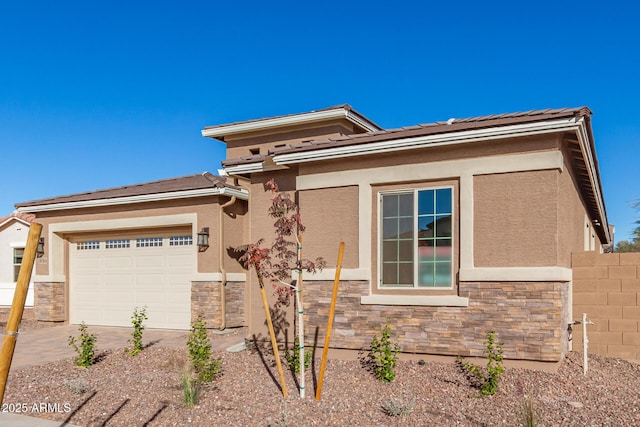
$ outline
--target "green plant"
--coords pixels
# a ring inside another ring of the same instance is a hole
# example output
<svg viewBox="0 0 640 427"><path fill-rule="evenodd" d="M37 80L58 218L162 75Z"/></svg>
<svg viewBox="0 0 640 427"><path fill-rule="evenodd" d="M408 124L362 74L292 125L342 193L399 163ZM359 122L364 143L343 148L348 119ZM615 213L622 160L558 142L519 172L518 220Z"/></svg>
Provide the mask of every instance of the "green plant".
<svg viewBox="0 0 640 427"><path fill-rule="evenodd" d="M75 350L78 355L74 360L74 363L78 366L87 367L93 364L95 356L95 350L97 339L97 335L88 333L86 324L82 322L79 327L80 335L78 339L72 336L68 336L68 344Z"/></svg>
<svg viewBox="0 0 640 427"><path fill-rule="evenodd" d="M371 344L370 357L372 361L374 374L379 381L386 382L391 382L395 377L395 369L397 362L398 354L401 350L397 344L391 341L391 331L389 325L384 325L379 339L378 335L374 336Z"/></svg>
<svg viewBox="0 0 640 427"><path fill-rule="evenodd" d="M410 398L406 390L402 398L393 398L386 400L383 404L383 410L386 415L393 417L400 416L404 416L410 414L413 410L417 401L415 397Z"/></svg>
<svg viewBox="0 0 640 427"><path fill-rule="evenodd" d="M182 374L182 381L183 397L185 405L189 407L196 405L198 402L201 387L201 383L197 376L194 377L191 371L185 370Z"/></svg>
<svg viewBox="0 0 640 427"><path fill-rule="evenodd" d="M220 358L213 359L210 340L207 335L206 322L200 314L193 325L187 342L187 346L189 351L189 358L199 381L207 383L216 379L219 375L221 371L221 367L222 363Z"/></svg>
<svg viewBox="0 0 640 427"><path fill-rule="evenodd" d="M503 359L503 342L496 343L496 331L490 330L487 334L484 344L485 345L484 354L487 359L487 364L485 370L471 363L464 361L463 357L458 357L458 363L463 369L474 377L478 382L478 387L480 390L480 396L494 395L498 388L500 378L505 369L502 365Z"/></svg>
<svg viewBox="0 0 640 427"><path fill-rule="evenodd" d="M532 397L527 397L521 404L519 414L519 421L518 425L521 427L537 427L539 420L539 415L538 411L535 407Z"/></svg>
<svg viewBox="0 0 640 427"><path fill-rule="evenodd" d="M64 384L72 393L77 394L82 394L89 390L89 386L84 383L83 379L79 378L81 379L73 380L66 380L65 379Z"/></svg>
<svg viewBox="0 0 640 427"><path fill-rule="evenodd" d="M126 351L128 351L131 356L137 355L143 348L142 337L144 328L144 321L147 320L146 306L139 310L138 307L135 308L131 318L131 321L134 329L132 333L132 337L128 341L132 346L131 348L127 348Z"/></svg>
<svg viewBox="0 0 640 427"><path fill-rule="evenodd" d="M293 348L290 350L286 347L284 356L289 366L296 374L300 374L300 365L299 338L297 334L294 339ZM304 354L304 365L305 369L311 365L312 353L308 348Z"/></svg>

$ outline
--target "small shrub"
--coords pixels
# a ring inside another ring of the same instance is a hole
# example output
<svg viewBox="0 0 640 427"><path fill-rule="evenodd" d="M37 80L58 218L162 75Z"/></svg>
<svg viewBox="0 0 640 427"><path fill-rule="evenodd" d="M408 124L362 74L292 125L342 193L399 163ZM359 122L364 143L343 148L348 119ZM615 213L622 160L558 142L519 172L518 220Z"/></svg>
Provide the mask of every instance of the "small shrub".
<svg viewBox="0 0 640 427"><path fill-rule="evenodd" d="M496 332L491 330L487 334L486 340L484 341L485 347L484 354L487 359L487 364L485 370L469 362L465 362L462 357L458 357L457 361L461 368L473 376L478 382L478 387L480 390L480 396L494 395L498 388L500 378L505 369L502 365L503 359L503 342L496 343Z"/></svg>
<svg viewBox="0 0 640 427"><path fill-rule="evenodd" d="M415 406L416 402L416 397L409 398L408 394L404 394L403 398L393 398L388 400L384 402L383 406L383 410L385 414L391 417L403 416L408 415L412 412Z"/></svg>
<svg viewBox="0 0 640 427"><path fill-rule="evenodd" d="M271 427L286 427L290 425L286 403L285 403L283 408L276 418L271 418L271 416L268 420L268 426Z"/></svg>
<svg viewBox="0 0 640 427"><path fill-rule="evenodd" d="M300 362L299 341L299 337L296 335L294 339L293 348L291 351L287 348L285 352L284 356L289 366L296 374L300 374ZM306 349L304 355L304 365L305 369L311 365L312 353L309 349Z"/></svg>
<svg viewBox="0 0 640 427"><path fill-rule="evenodd" d="M90 334L87 330L86 323L82 322L79 327L80 335L77 340L74 336L68 336L68 344L75 350L78 355L74 360L74 362L77 366L88 367L94 363L96 342L97 342L97 338L95 334Z"/></svg>
<svg viewBox="0 0 640 427"><path fill-rule="evenodd" d="M76 380L66 380L65 379L64 384L72 393L77 394L82 394L88 391L89 390L89 386L84 383L83 379L78 379Z"/></svg>
<svg viewBox="0 0 640 427"><path fill-rule="evenodd" d="M142 337L144 328L144 321L148 319L145 306L140 310L136 307L132 315L131 320L134 329L132 333L132 337L128 341L132 346L131 348L127 348L126 351L128 351L131 356L137 355L143 348Z"/></svg>
<svg viewBox="0 0 640 427"><path fill-rule="evenodd" d="M395 376L395 369L397 362L398 354L401 350L399 346L391 341L391 333L389 325L384 325L379 339L377 335L373 338L371 345L370 357L372 361L374 374L379 381L386 382L390 382L394 380Z"/></svg>
<svg viewBox="0 0 640 427"><path fill-rule="evenodd" d="M518 425L521 427L537 427L539 420L539 414L537 409L536 409L532 398L528 396L521 404L519 414L519 421Z"/></svg>
<svg viewBox="0 0 640 427"><path fill-rule="evenodd" d="M184 402L187 407L192 407L198 403L201 386L200 380L195 376L189 370L185 370L182 374L182 382L183 396Z"/></svg>
<svg viewBox="0 0 640 427"><path fill-rule="evenodd" d="M207 335L206 322L200 314L193 325L187 343L189 354L189 358L199 381L207 383L216 379L219 375L221 371L221 367L222 363L220 358L213 359L210 340Z"/></svg>

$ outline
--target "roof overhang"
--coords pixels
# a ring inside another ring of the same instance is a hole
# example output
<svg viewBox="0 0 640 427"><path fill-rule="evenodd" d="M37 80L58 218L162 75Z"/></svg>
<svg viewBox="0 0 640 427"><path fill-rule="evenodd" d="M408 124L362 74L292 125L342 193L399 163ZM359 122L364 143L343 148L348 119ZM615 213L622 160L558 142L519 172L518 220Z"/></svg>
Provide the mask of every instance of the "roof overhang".
<svg viewBox="0 0 640 427"><path fill-rule="evenodd" d="M293 115L263 119L213 127L205 128L201 131L203 137L220 138L231 135L257 131L270 130L288 126L310 124L335 119L345 119L367 132L379 131L381 128L372 122L350 109L341 107L333 109L323 110Z"/></svg>
<svg viewBox="0 0 640 427"><path fill-rule="evenodd" d="M584 164L583 181L588 187L586 201L593 220L601 231L601 235L607 242L611 242L611 234L608 225L605 206L601 186L589 125L583 116L560 119L454 132L434 134L415 137L391 139L383 141L330 147L322 149L309 149L286 153L273 155L273 164L282 166L316 161L324 161L358 156L393 152L432 147L537 135L569 132L575 134ZM236 171L232 172L239 174L263 171L261 162L235 166Z"/></svg>
<svg viewBox="0 0 640 427"><path fill-rule="evenodd" d="M30 226L31 224L29 222L22 219L14 216L11 216L4 220L5 221L0 222L0 228L7 224L13 222L11 221L16 221L23 224L27 226Z"/></svg>
<svg viewBox="0 0 640 427"><path fill-rule="evenodd" d="M210 188L189 190L122 197L98 199L82 201L67 202L28 206L18 207L16 211L27 213L88 208L130 204L171 200L188 198L212 196L234 196L242 200L248 200L249 195L248 190L225 187L223 188Z"/></svg>
<svg viewBox="0 0 640 427"><path fill-rule="evenodd" d="M364 155L408 150L433 146L439 146L459 144L497 139L510 138L574 130L581 125L582 118L573 118L514 125L435 134L408 138L389 139L385 141L361 144L354 144L315 150L303 150L295 152L274 155L273 160L275 164L284 165L341 158Z"/></svg>

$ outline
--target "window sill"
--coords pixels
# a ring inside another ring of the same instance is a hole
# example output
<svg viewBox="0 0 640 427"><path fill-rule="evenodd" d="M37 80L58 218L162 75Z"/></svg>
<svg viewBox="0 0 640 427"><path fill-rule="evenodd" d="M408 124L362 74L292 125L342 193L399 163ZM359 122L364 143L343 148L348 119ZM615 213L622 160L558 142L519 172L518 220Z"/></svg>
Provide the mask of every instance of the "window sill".
<svg viewBox="0 0 640 427"><path fill-rule="evenodd" d="M361 297L361 304L366 305L388 305L411 306L442 306L465 307L469 306L469 298L457 296L458 295L436 295L432 296L418 295L369 295Z"/></svg>

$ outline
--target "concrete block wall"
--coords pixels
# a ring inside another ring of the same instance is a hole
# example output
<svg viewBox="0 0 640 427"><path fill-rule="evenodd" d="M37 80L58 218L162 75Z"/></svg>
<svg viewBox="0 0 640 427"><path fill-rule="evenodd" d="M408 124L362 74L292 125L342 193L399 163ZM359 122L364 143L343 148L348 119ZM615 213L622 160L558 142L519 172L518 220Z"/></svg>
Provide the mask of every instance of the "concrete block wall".
<svg viewBox="0 0 640 427"><path fill-rule="evenodd" d="M629 360L640 360L640 253L618 253L602 254L591 252L581 252L572 254L573 284L573 320L581 320L582 313L587 313L587 319L595 323L587 326L589 353L621 358ZM575 325L573 335L573 350L582 352L583 344L582 325Z"/></svg>
<svg viewBox="0 0 640 427"><path fill-rule="evenodd" d="M375 334L379 333L385 323L389 323L394 338L404 352L453 356L483 356L484 341L489 330L495 330L499 340L504 342L504 354L506 358L513 359L552 362L559 361L568 349L567 329L568 321L568 283L556 282L464 282L460 284L460 295L469 297L469 307L400 306L384 305L361 305L360 297L369 293L368 281L341 281L331 337L331 347L357 350L368 349ZM317 327L320 344L324 342L333 282L310 282L304 287L304 310L307 317L306 327L308 336L314 336Z"/></svg>

